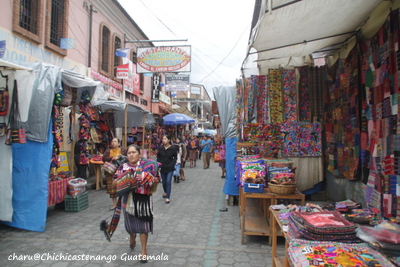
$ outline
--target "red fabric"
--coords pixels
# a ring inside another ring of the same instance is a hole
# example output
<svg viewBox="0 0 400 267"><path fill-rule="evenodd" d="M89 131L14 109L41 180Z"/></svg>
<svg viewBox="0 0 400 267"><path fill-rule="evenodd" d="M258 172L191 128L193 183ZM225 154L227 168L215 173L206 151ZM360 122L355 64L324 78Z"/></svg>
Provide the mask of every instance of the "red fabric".
<svg viewBox="0 0 400 267"><path fill-rule="evenodd" d="M71 177L72 178L67 178L60 180L52 181L48 183L48 206L54 205L63 201L64 201L65 196L67 193L68 185L68 181L73 178Z"/></svg>
<svg viewBox="0 0 400 267"><path fill-rule="evenodd" d="M396 244L400 244L400 233L398 232L389 230L382 227L374 227L360 226L360 230L364 231L366 233L371 237L375 238L377 241L387 243Z"/></svg>

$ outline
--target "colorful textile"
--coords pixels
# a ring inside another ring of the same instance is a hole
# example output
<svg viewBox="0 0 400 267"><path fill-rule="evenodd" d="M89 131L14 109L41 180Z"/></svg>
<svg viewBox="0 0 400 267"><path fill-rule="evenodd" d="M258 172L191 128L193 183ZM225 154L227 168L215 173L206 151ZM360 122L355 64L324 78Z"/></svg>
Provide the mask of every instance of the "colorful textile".
<svg viewBox="0 0 400 267"><path fill-rule="evenodd" d="M48 184L48 200L47 202L48 206L53 205L54 205L63 201L64 201L65 195L67 195L68 189L68 181L72 179L73 178L66 178L61 180L51 181Z"/></svg>
<svg viewBox="0 0 400 267"><path fill-rule="evenodd" d="M311 114L309 85L309 68L308 66L304 66L299 68L298 68L300 73L299 88L299 121L310 122L311 122Z"/></svg>
<svg viewBox="0 0 400 267"><path fill-rule="evenodd" d="M255 75L251 76L252 81L252 85L255 89L256 90L257 112L257 123L265 124L268 123L269 114L268 109L269 109L268 90L268 79L266 75Z"/></svg>
<svg viewBox="0 0 400 267"><path fill-rule="evenodd" d="M284 112L284 122L296 122L297 120L297 100L296 87L295 70L282 70L283 90Z"/></svg>
<svg viewBox="0 0 400 267"><path fill-rule="evenodd" d="M270 113L271 123L282 123L283 121L283 113L284 109L283 104L282 79L282 74L281 70L278 70L270 69L268 74L269 78L269 86L270 108Z"/></svg>
<svg viewBox="0 0 400 267"><path fill-rule="evenodd" d="M283 123L281 126L281 131L283 136L282 155L284 157L291 157L314 156L321 156L322 152L321 127L321 123Z"/></svg>
<svg viewBox="0 0 400 267"><path fill-rule="evenodd" d="M293 239L289 241L288 253L291 262L293 266L309 267L318 266L334 267L339 266L366 267L370 266L393 267L395 266L381 254L364 243L360 244L351 244L336 242L319 242L296 239Z"/></svg>
<svg viewBox="0 0 400 267"><path fill-rule="evenodd" d="M339 178L346 178L353 181L359 177L360 170L359 166L360 160L360 144L361 138L360 131L359 114L358 77L354 74L358 73L358 58L356 49L352 49L347 59L339 61L331 67L328 78L329 90L325 102L325 116L326 139L327 147L326 154L329 159L327 169L335 176Z"/></svg>

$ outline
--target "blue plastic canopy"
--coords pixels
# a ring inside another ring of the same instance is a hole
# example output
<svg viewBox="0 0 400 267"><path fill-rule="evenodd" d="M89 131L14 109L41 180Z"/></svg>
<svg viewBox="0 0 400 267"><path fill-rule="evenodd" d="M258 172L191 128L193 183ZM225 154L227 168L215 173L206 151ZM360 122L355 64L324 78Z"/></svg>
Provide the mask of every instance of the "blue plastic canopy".
<svg viewBox="0 0 400 267"><path fill-rule="evenodd" d="M194 119L184 114L178 113L172 113L163 117L163 124L166 125L176 125L183 124L194 123L195 121Z"/></svg>

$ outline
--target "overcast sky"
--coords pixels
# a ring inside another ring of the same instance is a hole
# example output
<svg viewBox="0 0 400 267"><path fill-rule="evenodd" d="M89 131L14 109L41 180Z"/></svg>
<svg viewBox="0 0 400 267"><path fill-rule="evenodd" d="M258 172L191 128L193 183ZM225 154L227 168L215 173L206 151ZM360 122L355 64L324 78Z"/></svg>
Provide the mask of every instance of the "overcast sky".
<svg viewBox="0 0 400 267"><path fill-rule="evenodd" d="M254 0L203 0L199 1L191 0L118 0L131 17L139 26L150 40L188 39L188 42L170 42L166 43L154 42L155 46L168 45L191 45L192 57L190 79L191 83L204 85L213 100L212 88L222 85L235 85L236 79L240 78L240 69L245 57L254 7Z"/></svg>

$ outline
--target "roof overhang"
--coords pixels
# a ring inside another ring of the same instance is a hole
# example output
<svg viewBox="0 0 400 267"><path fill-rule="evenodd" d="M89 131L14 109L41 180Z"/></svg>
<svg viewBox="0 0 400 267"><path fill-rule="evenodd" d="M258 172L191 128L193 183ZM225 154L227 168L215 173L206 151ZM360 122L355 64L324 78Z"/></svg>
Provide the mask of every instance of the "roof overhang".
<svg viewBox="0 0 400 267"><path fill-rule="evenodd" d="M254 16L258 16L258 20L251 32L248 48L248 53L243 65L244 70L249 69L257 69L258 73L253 74L267 74L269 68L294 67L310 64L313 62L312 54L325 49L337 47L356 34L361 25L365 22L371 13L383 0L326 0L322 1L318 0L262 0L260 4L259 14L254 14Z"/></svg>

